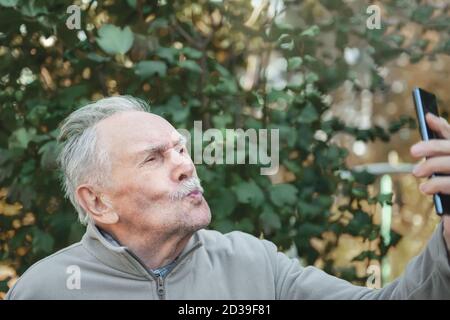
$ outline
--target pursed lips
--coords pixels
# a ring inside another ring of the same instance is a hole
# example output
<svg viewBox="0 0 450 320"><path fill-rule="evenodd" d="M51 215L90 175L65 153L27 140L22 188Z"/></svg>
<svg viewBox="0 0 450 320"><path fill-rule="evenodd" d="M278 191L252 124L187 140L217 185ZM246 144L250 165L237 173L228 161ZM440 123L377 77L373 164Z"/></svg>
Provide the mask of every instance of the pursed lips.
<svg viewBox="0 0 450 320"><path fill-rule="evenodd" d="M203 197L202 196L202 192L198 189L196 189L192 191L187 194L187 196L195 199Z"/></svg>

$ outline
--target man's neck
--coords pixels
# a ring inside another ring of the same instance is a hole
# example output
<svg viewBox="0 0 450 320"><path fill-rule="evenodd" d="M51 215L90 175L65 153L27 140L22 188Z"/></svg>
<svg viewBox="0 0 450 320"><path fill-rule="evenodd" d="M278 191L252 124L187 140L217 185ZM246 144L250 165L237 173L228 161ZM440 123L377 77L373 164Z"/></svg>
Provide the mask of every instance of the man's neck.
<svg viewBox="0 0 450 320"><path fill-rule="evenodd" d="M164 266L174 261L181 253L187 244L192 235L192 233L185 235L174 235L169 237L159 236L153 232L151 237L142 237L140 234L136 233L138 236L123 233L118 230L105 230L102 226L102 229L111 234L122 246L126 246L128 248L150 269L156 269Z"/></svg>

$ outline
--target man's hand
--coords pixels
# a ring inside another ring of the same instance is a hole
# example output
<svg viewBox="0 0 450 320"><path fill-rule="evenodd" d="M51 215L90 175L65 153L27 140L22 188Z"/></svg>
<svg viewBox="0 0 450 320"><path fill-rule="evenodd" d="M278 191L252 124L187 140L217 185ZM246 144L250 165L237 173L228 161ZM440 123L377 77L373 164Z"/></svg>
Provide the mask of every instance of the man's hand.
<svg viewBox="0 0 450 320"><path fill-rule="evenodd" d="M450 125L445 119L437 117L430 113L427 113L426 120L431 130L437 133L442 139L436 139L428 141L422 141L412 146L410 150L411 155L416 158L420 158L427 157L428 159L418 165L414 168L413 173L416 177L428 177L435 173L439 173L450 174ZM437 193L450 194L450 177L440 176L442 177L434 177L421 184L419 188L422 193L429 195ZM447 246L447 248L450 252L450 215L444 215L443 219L444 225L444 236Z"/></svg>

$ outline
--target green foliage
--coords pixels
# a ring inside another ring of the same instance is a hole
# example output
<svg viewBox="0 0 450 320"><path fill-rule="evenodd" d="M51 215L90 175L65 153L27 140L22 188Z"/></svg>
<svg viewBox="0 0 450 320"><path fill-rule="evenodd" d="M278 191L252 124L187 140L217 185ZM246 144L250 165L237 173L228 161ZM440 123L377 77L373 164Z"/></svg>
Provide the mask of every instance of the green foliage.
<svg viewBox="0 0 450 320"><path fill-rule="evenodd" d="M431 51L422 38L406 47L399 31L401 24L378 30L365 30L365 8L369 3L362 2L351 7L344 1L307 1L301 4L285 0L286 19L271 19L264 10L253 23L246 23L253 10L249 1L221 2L213 1L101 1L83 5L81 24L86 38L77 38L78 31L65 28L66 10L72 1L44 1L0 0L0 186L8 188L7 203L20 202L24 208L10 217L0 212L0 255L21 273L35 261L78 240L83 232L73 208L63 197L55 165L57 125L71 112L88 101L113 94L130 94L149 101L154 112L167 118L177 128L192 129L194 120L202 120L204 128L279 128L281 165L294 175L292 180L274 186L268 176L261 176L259 165L212 166L199 165L197 170L203 182L213 215L212 228L225 232L238 229L268 238L285 250L295 244L301 257L311 264L321 257L325 262L325 270L358 282L354 269L336 270L328 255L338 243L330 243L323 253L311 246L311 237L321 238L325 231L333 232L338 237L347 234L373 240L380 235L370 213L364 211L362 204L374 205L390 201L390 195L369 195L368 188L376 179L369 174L353 172L348 180L337 173L348 170L345 163L348 151L329 142L337 134L348 134L362 141L387 140L403 127L414 127L414 121L405 116L386 128L376 127L365 130L348 126L340 119L323 117L330 107L324 97L347 81L352 82L356 90L363 89L355 77L355 68L344 61L344 49L357 42L370 63L364 66L373 79L368 90L382 90L386 87L376 69L405 51L415 61L440 53L449 54L448 19L442 14L433 15L435 7L418 5L415 1L392 1L385 5L390 15L406 15L425 28L438 30L443 37ZM269 85L265 65L256 73L257 78L250 88L241 86L240 72L245 69L250 55L266 56L275 51L287 61L285 74L301 78L281 88ZM379 259L390 247L380 247L377 253L362 253L354 260ZM345 199L346 203L334 209L335 197ZM25 223L25 215L31 212L36 220L29 224ZM108 15L108 25L99 23L98 15ZM319 129L326 134L326 139L319 139L314 135ZM56 36L54 45L44 44L50 36ZM400 238L393 233L391 246ZM329 12L329 20L317 13Z"/></svg>
<svg viewBox="0 0 450 320"><path fill-rule="evenodd" d="M96 40L101 49L107 53L112 55L117 54L125 54L131 47L133 43L134 38L131 29L128 27L122 29L113 25L107 24L101 27L98 31L99 36Z"/></svg>
<svg viewBox="0 0 450 320"><path fill-rule="evenodd" d="M158 75L162 77L166 76L167 68L166 64L164 62L158 61L142 61L138 63L137 63L135 67L135 73L143 79L145 79L153 76Z"/></svg>
<svg viewBox="0 0 450 320"><path fill-rule="evenodd" d="M278 184L270 187L269 191L270 195L270 198L273 204L278 207L282 207L286 205L292 205L296 202L297 198L297 190L293 185L289 184Z"/></svg>

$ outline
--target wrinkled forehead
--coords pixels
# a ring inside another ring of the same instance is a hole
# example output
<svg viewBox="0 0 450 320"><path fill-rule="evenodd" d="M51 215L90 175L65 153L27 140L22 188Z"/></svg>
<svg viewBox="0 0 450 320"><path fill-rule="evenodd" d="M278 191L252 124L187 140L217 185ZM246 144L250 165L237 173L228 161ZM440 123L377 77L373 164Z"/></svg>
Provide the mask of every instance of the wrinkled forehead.
<svg viewBox="0 0 450 320"><path fill-rule="evenodd" d="M111 116L99 122L96 127L101 146L107 148L111 156L117 159L124 160L131 158L139 151L146 148L151 145L170 144L178 139L180 135L170 123L163 118L157 115L140 111L126 111Z"/></svg>

